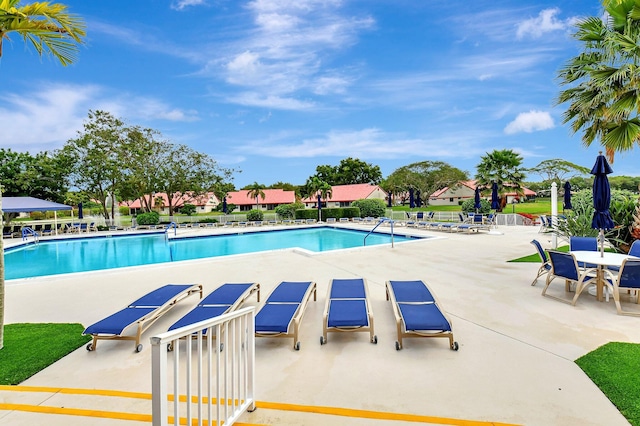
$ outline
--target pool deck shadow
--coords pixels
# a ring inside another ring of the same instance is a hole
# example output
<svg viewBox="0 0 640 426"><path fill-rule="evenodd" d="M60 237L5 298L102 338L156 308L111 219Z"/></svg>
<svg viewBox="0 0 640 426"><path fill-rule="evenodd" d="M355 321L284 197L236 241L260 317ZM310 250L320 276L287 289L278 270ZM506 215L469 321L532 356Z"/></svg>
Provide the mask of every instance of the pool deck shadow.
<svg viewBox="0 0 640 426"><path fill-rule="evenodd" d="M206 294L224 282L258 281L266 294L282 280L314 280L318 286L318 301L310 302L300 330L301 351L293 351L290 339L258 339L256 343L256 401L307 407L326 407L429 417L436 424L481 424L485 422L536 425L628 425L627 421L573 361L609 341L639 342L638 318L617 316L613 302L599 302L585 293L574 307L541 297L543 279L535 287L529 286L540 264L532 263L506 263L510 259L532 253L530 239L539 239L545 248L551 247L546 235L537 234L537 227L500 227L501 235L477 234L452 234L411 229L397 230L441 238L400 244L369 247L308 255L288 250L67 275L7 281L4 322L79 322L86 326L118 310L138 296L166 283L201 283ZM142 393L151 392L151 352L148 338L164 331L197 302L188 299L155 323L143 336L144 350L136 354L130 341L103 341L93 353L81 348L24 382L24 386L113 390ZM445 339L406 339L403 350L395 351L396 330L391 307L385 297L384 282L390 279L423 279L428 283L453 321L453 329L461 350L451 352ZM321 346L322 316L328 283L332 278L364 277L368 281L378 344L369 343L367 333L331 334L327 343ZM242 423L280 425L371 424L372 419L266 408L260 408L241 417ZM45 423L52 425L88 424L85 417L0 410L0 426ZM151 414L151 401L110 398L92 399L76 396L72 402L82 408L118 412ZM0 402L69 407L70 398L54 392L37 395L0 391ZM133 424L127 420L91 419L90 424ZM397 420L387 424L412 424L416 422ZM258 305L252 297L248 304ZM358 229L372 229L362 224Z"/></svg>

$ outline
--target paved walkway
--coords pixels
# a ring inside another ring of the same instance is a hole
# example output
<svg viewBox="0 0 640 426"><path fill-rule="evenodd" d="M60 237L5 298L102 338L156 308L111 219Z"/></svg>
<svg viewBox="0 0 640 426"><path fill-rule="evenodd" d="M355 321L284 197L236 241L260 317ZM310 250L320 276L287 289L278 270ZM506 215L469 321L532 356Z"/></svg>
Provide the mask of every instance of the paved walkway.
<svg viewBox="0 0 640 426"><path fill-rule="evenodd" d="M77 322L87 325L105 317L143 293L166 283L202 283L206 293L225 282L260 281L265 295L281 280L312 280L318 283L318 301L310 303L301 328L301 351L292 351L290 339L258 339L256 345L258 410L241 416L244 424L293 425L367 425L381 413L407 415L401 420L379 420L374 424L425 424L628 425L627 421L575 364L574 359L610 341L640 341L639 318L617 316L613 302L599 302L585 293L574 307L541 297L542 281L535 287L529 285L540 264L505 262L534 252L530 239L537 238L548 248L548 237L537 233L537 227L500 227L501 235L440 233L415 230L411 232L444 238L318 254L312 255L290 250L54 277L10 281L6 289L5 322ZM23 410L9 404L147 415L151 412L150 399L97 395L81 395L56 391L62 388L130 393L148 395L151 388L151 353L147 338L164 331L195 304L195 300L180 305L152 326L143 336L144 350L135 354L132 341L101 342L96 352L79 349L22 384L26 386L55 388L28 392L0 389L0 425L46 424L51 425L130 425L137 420L86 417L69 413L47 414ZM460 351L450 351L446 339L407 339L401 352L395 350L395 326L391 308L385 299L384 282L389 279L426 279L451 317ZM364 277L369 281L378 345L368 343L368 333L330 334L328 344L321 346L322 312L330 278Z"/></svg>

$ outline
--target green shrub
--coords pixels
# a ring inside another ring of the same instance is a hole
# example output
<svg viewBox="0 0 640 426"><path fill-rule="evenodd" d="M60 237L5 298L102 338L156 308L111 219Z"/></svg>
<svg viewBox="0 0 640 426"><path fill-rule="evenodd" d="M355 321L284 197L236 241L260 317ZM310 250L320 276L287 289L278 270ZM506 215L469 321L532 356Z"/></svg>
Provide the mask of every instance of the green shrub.
<svg viewBox="0 0 640 426"><path fill-rule="evenodd" d="M121 206L117 208L119 209L118 210L120 214L121 215L128 215L130 214L130 210L129 207L125 206Z"/></svg>
<svg viewBox="0 0 640 426"><path fill-rule="evenodd" d="M359 208L361 217L375 217L375 218L384 216L386 211L386 205L384 201L379 199L360 199L362 200L357 200L350 204L352 205L350 206Z"/></svg>
<svg viewBox="0 0 640 426"><path fill-rule="evenodd" d="M33 220L41 220L45 219L45 214L44 212L34 211L30 213L30 218Z"/></svg>
<svg viewBox="0 0 640 426"><path fill-rule="evenodd" d="M275 211L279 218L284 219L291 219L295 218L295 211L299 209L304 209L304 204L298 202L290 204L276 206Z"/></svg>
<svg viewBox="0 0 640 426"><path fill-rule="evenodd" d="M137 219L138 226L139 225L157 225L159 222L159 214L158 212L152 211L153 212L143 213L138 215L136 219Z"/></svg>
<svg viewBox="0 0 640 426"><path fill-rule="evenodd" d="M342 216L340 217L348 218L361 217L361 212L359 208L355 207L351 206L353 207L348 207L342 208Z"/></svg>
<svg viewBox="0 0 640 426"><path fill-rule="evenodd" d="M216 218L207 217L199 220L200 223L216 223L220 221Z"/></svg>
<svg viewBox="0 0 640 426"><path fill-rule="evenodd" d="M475 199L469 199L464 201L463 201L461 205L461 209L463 213L476 213L475 206ZM491 210L491 206L489 202L484 199L480 199L481 207L477 213L488 214Z"/></svg>
<svg viewBox="0 0 640 426"><path fill-rule="evenodd" d="M301 209L295 210L295 219L318 219L318 210L315 208L310 208L308 209Z"/></svg>
<svg viewBox="0 0 640 426"><path fill-rule="evenodd" d="M194 215L196 212L196 206L192 204L186 203L180 208L180 213L184 214L188 216Z"/></svg>
<svg viewBox="0 0 640 426"><path fill-rule="evenodd" d="M322 214L322 219L323 221L327 219L328 218L333 218L338 219L342 217L343 213L343 208L323 208L321 212Z"/></svg>
<svg viewBox="0 0 640 426"><path fill-rule="evenodd" d="M599 234L599 230L591 227L594 211L592 190L586 189L578 192L572 196L572 205L573 209L566 212L566 220L558 220L557 234L567 239L571 236L585 236L594 237ZM633 214L636 203L636 195L628 191L612 190L611 197L610 212L616 228L612 230L605 231L605 237L610 243L616 247L625 244L629 244L632 238L629 232L629 226L633 219Z"/></svg>
<svg viewBox="0 0 640 426"><path fill-rule="evenodd" d="M250 221L262 221L264 216L264 214L261 210L255 209L251 209L253 210L248 211L246 215L247 220Z"/></svg>

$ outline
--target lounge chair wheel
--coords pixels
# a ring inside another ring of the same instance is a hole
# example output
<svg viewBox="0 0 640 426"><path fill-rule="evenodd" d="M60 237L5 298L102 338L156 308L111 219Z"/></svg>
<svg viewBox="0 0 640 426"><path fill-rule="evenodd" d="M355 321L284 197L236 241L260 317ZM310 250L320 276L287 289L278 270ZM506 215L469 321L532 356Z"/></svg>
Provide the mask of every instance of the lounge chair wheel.
<svg viewBox="0 0 640 426"><path fill-rule="evenodd" d="M92 351L94 350L93 345L94 344L91 343L87 344L86 349L88 351Z"/></svg>
<svg viewBox="0 0 640 426"><path fill-rule="evenodd" d="M398 351L402 349L402 348L399 342L397 340L395 343L396 350Z"/></svg>
<svg viewBox="0 0 640 426"><path fill-rule="evenodd" d="M322 337L321 335L320 340L320 344L322 345L326 343L326 340L323 335Z"/></svg>
<svg viewBox="0 0 640 426"><path fill-rule="evenodd" d="M374 335L372 341L370 341L374 344L377 344L378 342L378 340L377 335Z"/></svg>
<svg viewBox="0 0 640 426"><path fill-rule="evenodd" d="M294 349L297 351L301 350L300 349L300 342L296 342L294 346Z"/></svg>
<svg viewBox="0 0 640 426"><path fill-rule="evenodd" d="M143 348L143 345L142 344L138 344L136 347L135 351L137 352L141 352Z"/></svg>
<svg viewBox="0 0 640 426"><path fill-rule="evenodd" d="M454 342L451 349L455 351L458 351L459 347L458 342Z"/></svg>

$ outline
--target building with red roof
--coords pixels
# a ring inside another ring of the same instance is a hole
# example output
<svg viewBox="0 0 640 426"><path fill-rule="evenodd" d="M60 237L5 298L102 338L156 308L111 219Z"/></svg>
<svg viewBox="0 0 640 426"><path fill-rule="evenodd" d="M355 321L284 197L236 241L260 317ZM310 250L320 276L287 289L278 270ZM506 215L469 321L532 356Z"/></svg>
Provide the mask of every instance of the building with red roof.
<svg viewBox="0 0 640 426"><path fill-rule="evenodd" d="M365 184L353 184L349 185L338 185L332 186L332 193L328 200L323 199L323 207L349 207L353 201L364 199L380 199L386 202L387 198L387 193L377 185ZM317 196L313 196L302 200L306 207L311 208L317 207Z"/></svg>
<svg viewBox="0 0 640 426"><path fill-rule="evenodd" d="M186 204L192 204L196 206L196 213L212 212L218 206L219 201L213 193L208 193L196 196L192 194L174 195L172 201L172 205L175 211ZM147 200L151 205L151 208L161 214L169 214L169 199L167 193L156 193L145 196ZM132 214L137 214L143 212L144 208L141 198L131 201L124 201L119 203L120 206L127 206Z"/></svg>
<svg viewBox="0 0 640 426"><path fill-rule="evenodd" d="M296 199L294 191L286 191L282 189L263 189L264 199L262 197L258 197L258 199L249 196L250 190L243 190L231 192L227 194L226 200L228 204L234 204L239 211L248 211L256 208L257 203L260 210L272 210L279 206L294 203Z"/></svg>

